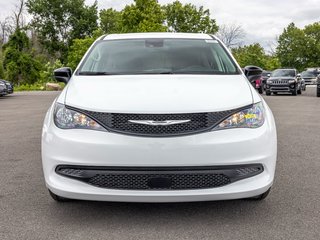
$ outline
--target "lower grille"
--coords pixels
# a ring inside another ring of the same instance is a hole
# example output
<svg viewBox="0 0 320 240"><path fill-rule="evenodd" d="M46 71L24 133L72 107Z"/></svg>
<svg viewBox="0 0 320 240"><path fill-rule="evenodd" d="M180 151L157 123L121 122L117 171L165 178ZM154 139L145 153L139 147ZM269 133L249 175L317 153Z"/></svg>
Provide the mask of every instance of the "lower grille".
<svg viewBox="0 0 320 240"><path fill-rule="evenodd" d="M196 189L211 188L218 187L226 185L230 183L230 178L223 174L119 174L97 174L88 181L89 184L99 187L114 189L130 189L137 190L160 189L169 189L175 190L192 189Z"/></svg>
<svg viewBox="0 0 320 240"><path fill-rule="evenodd" d="M290 88L288 87L271 87L270 90L273 91L290 91Z"/></svg>
<svg viewBox="0 0 320 240"><path fill-rule="evenodd" d="M252 165L220 167L176 168L116 168L94 167L66 166L58 166L55 171L60 175L82 181L94 186L108 189L131 190L177 190L204 189L221 187L242 179L254 176L263 172L263 166L260 164L256 164Z"/></svg>

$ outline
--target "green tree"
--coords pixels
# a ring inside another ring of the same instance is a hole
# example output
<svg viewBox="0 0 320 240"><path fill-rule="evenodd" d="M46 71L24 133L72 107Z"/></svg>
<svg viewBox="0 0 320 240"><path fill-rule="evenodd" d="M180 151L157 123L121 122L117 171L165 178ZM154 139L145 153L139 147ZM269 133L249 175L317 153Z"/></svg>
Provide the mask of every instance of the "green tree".
<svg viewBox="0 0 320 240"><path fill-rule="evenodd" d="M8 43L3 46L4 53L4 57L3 64L6 76L7 79L17 84L26 83L30 84L38 80L39 76L39 71L40 73L42 67L39 61L36 60L31 51L29 39L25 33L21 29L17 29L9 38Z"/></svg>
<svg viewBox="0 0 320 240"><path fill-rule="evenodd" d="M164 8L166 15L166 22L170 31L176 32L203 33L215 33L218 31L218 27L216 23L215 19L211 19L209 9L204 9L203 6L198 8L194 5L190 4L183 5L180 1L176 1L171 4L167 4Z"/></svg>
<svg viewBox="0 0 320 240"><path fill-rule="evenodd" d="M4 79L5 78L5 74L3 66L3 62L1 58L0 60L0 79Z"/></svg>
<svg viewBox="0 0 320 240"><path fill-rule="evenodd" d="M264 69L272 70L279 67L279 63L277 58L275 57L266 55L266 54L263 48L259 43L257 43L250 45L231 49L234 56L242 68L249 65L253 65L258 66Z"/></svg>
<svg viewBox="0 0 320 240"><path fill-rule="evenodd" d="M121 12L118 11L113 9L114 8L110 8L108 9L104 9L100 11L100 28L106 33L117 33L121 32L122 25L121 24Z"/></svg>
<svg viewBox="0 0 320 240"><path fill-rule="evenodd" d="M88 49L92 44L94 42L94 38L88 38L90 37L83 39L76 39L74 40L72 45L71 45L69 54L68 55L68 66L75 70L77 66Z"/></svg>
<svg viewBox="0 0 320 240"><path fill-rule="evenodd" d="M320 22L317 22L306 26L304 30L305 35L308 40L308 48L306 54L307 52L308 66L306 67L316 67L320 66Z"/></svg>
<svg viewBox="0 0 320 240"><path fill-rule="evenodd" d="M291 23L283 32L279 37L278 42L278 46L276 50L278 58L280 62L283 67L293 67L302 70L309 65L307 56L309 51L314 51L308 48L310 45L310 39L306 38L304 31L296 27L294 23Z"/></svg>
<svg viewBox="0 0 320 240"><path fill-rule="evenodd" d="M94 31L93 37L89 37L82 39L74 39L72 45L70 46L70 50L68 56L68 66L75 70L77 66L91 45L92 45L96 38L97 38L103 34L102 30L101 29Z"/></svg>
<svg viewBox="0 0 320 240"><path fill-rule="evenodd" d="M93 31L97 29L98 25L97 24L98 17L97 10L97 1L91 6L85 6L85 0L28 0L26 4L28 11L32 16L32 25L35 29L41 43L50 54L54 54L63 60L66 58L68 48L72 42L73 39L78 38L83 38L92 35Z"/></svg>
<svg viewBox="0 0 320 240"><path fill-rule="evenodd" d="M2 46L0 44L0 79L4 79L5 78L5 74L3 66L3 58L1 48L2 50Z"/></svg>
<svg viewBox="0 0 320 240"><path fill-rule="evenodd" d="M121 15L122 21L121 19L122 26L121 31L124 32L163 32L167 30L167 29L164 25L165 18L165 14L157 0L134 0L134 4L128 5L122 10Z"/></svg>
<svg viewBox="0 0 320 240"><path fill-rule="evenodd" d="M273 71L274 70L281 67L280 61L279 60L277 56L267 55L265 57L265 64L264 69Z"/></svg>
<svg viewBox="0 0 320 240"><path fill-rule="evenodd" d="M54 62L48 62L45 64L44 65L42 71L40 71L39 81L38 79L37 83L44 85L45 83L55 81L53 78L53 72L55 69L63 67L63 64L59 61L61 60L57 60Z"/></svg>

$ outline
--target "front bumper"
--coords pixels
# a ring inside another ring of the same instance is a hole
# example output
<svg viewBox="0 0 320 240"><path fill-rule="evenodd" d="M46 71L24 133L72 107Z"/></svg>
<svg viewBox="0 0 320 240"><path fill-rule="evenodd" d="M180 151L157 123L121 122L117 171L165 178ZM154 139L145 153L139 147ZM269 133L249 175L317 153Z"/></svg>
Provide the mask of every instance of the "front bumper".
<svg viewBox="0 0 320 240"><path fill-rule="evenodd" d="M7 93L7 92L6 88L2 87L0 87L0 95L6 95Z"/></svg>
<svg viewBox="0 0 320 240"><path fill-rule="evenodd" d="M13 88L7 88L7 92L8 94L12 94L14 92Z"/></svg>
<svg viewBox="0 0 320 240"><path fill-rule="evenodd" d="M42 157L44 174L47 187L54 193L60 196L73 199L108 201L153 202L170 202L201 201L246 198L261 194L269 189L273 182L276 162L277 148L276 130L271 110L266 106L266 122L262 127L255 129L237 129L223 130L181 137L159 138L151 138L137 137L105 132L86 130L63 130L56 127L52 120L52 108L47 114L43 128L42 145ZM155 168L172 167L181 168L186 167L221 166L242 165L247 164L262 164L263 172L255 176L234 182L225 186L205 189L177 190L125 190L102 188L90 185L85 182L59 175L55 172L58 165L121 167L150 167Z"/></svg>

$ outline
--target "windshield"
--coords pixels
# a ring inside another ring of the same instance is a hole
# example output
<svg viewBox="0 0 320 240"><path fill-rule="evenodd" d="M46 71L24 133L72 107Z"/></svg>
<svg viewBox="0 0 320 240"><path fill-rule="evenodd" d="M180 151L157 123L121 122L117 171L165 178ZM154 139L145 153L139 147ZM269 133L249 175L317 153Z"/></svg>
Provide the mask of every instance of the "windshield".
<svg viewBox="0 0 320 240"><path fill-rule="evenodd" d="M129 40L118 40L100 41L94 46L78 70L78 74L83 75L135 74L240 74L234 62L219 43L215 40L179 39L131 39Z"/></svg>
<svg viewBox="0 0 320 240"><path fill-rule="evenodd" d="M295 70L291 69L279 69L274 71L273 71L271 75L271 77L295 77Z"/></svg>
<svg viewBox="0 0 320 240"><path fill-rule="evenodd" d="M263 73L262 71L262 76L266 77L270 74L271 76L271 72L268 72L264 71Z"/></svg>
<svg viewBox="0 0 320 240"><path fill-rule="evenodd" d="M315 72L305 71L301 73L301 77L304 78L316 78L317 77L317 73Z"/></svg>

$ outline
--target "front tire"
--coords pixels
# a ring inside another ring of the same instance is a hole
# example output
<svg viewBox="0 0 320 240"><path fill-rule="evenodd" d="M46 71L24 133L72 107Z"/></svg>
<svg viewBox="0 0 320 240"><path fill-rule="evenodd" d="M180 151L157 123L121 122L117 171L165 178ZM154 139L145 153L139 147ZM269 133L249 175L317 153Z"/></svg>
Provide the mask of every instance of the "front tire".
<svg viewBox="0 0 320 240"><path fill-rule="evenodd" d="M317 85L317 97L320 97L320 85Z"/></svg>
<svg viewBox="0 0 320 240"><path fill-rule="evenodd" d="M292 93L293 96L296 96L297 94L297 88L295 88Z"/></svg>
<svg viewBox="0 0 320 240"><path fill-rule="evenodd" d="M263 94L263 87L260 87L258 90L259 94Z"/></svg>
<svg viewBox="0 0 320 240"><path fill-rule="evenodd" d="M52 198L53 199L58 202L65 202L72 201L70 199L59 196L55 194L49 190L48 190L50 195Z"/></svg>
<svg viewBox="0 0 320 240"><path fill-rule="evenodd" d="M297 94L301 95L302 93L302 86L299 87L301 88L297 90Z"/></svg>
<svg viewBox="0 0 320 240"><path fill-rule="evenodd" d="M271 95L271 92L270 91L266 91L266 95L269 96Z"/></svg>

